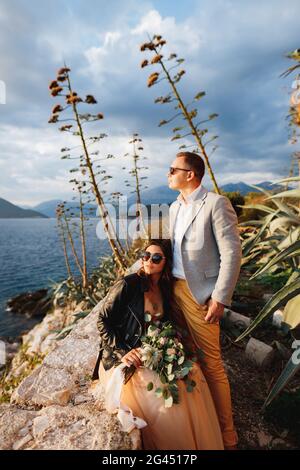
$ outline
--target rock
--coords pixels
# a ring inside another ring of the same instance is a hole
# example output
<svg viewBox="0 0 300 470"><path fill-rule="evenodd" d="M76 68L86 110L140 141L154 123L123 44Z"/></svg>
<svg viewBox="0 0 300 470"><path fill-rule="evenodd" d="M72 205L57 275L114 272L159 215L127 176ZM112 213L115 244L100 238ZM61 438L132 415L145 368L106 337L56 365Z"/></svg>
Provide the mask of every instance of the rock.
<svg viewBox="0 0 300 470"><path fill-rule="evenodd" d="M53 313L47 315L42 322L36 325L28 334L23 336L23 343L29 345L26 353L33 354L47 354L53 350L60 341L56 332L62 330L65 326L74 321L74 315L82 310L84 303L76 304L73 302L63 308L57 307Z"/></svg>
<svg viewBox="0 0 300 470"><path fill-rule="evenodd" d="M261 431L257 433L257 437L258 443L261 448L267 447L270 443L272 440L272 436L262 431Z"/></svg>
<svg viewBox="0 0 300 470"><path fill-rule="evenodd" d="M65 405L69 402L71 394L71 393L70 389L64 389L53 393L52 395L52 399L51 401L60 405Z"/></svg>
<svg viewBox="0 0 300 470"><path fill-rule="evenodd" d="M32 419L36 416L36 412L20 409L14 406L7 404L2 404L0 407L0 449L3 450L12 449L14 443L20 441L20 437L24 438L27 433L23 437L23 430L30 427L30 423L32 423Z"/></svg>
<svg viewBox="0 0 300 470"><path fill-rule="evenodd" d="M126 450L138 450L142 447L140 431L136 429L129 434L123 432L116 416L108 414L105 410L99 411L95 409L94 403L89 403L76 406L71 405L63 406L53 405L37 411L28 412L15 406L0 405L0 449L7 449L64 450ZM26 420L28 429L30 428L29 424L33 421L32 432L30 431L19 440L19 432L21 428L25 428Z"/></svg>
<svg viewBox="0 0 300 470"><path fill-rule="evenodd" d="M252 337L248 342L245 351L246 357L252 362L261 368L264 369L270 366L274 358L275 354L275 350L270 346Z"/></svg>
<svg viewBox="0 0 300 470"><path fill-rule="evenodd" d="M74 399L74 404L77 405L90 401L94 400L93 399L93 397L85 395L77 395Z"/></svg>
<svg viewBox="0 0 300 470"><path fill-rule="evenodd" d="M48 354L51 350L53 350L56 344L57 340L57 334L55 333L51 333L46 336L47 337L42 338L40 345L36 348L40 353L44 355ZM33 349L32 347L31 350Z"/></svg>
<svg viewBox="0 0 300 470"><path fill-rule="evenodd" d="M122 449L142 449L140 430L135 429L129 434L123 432L116 414L111 415L105 410L103 393L100 392L99 381L91 383L91 378L99 351L99 335L96 323L100 304L98 304L87 317L80 320L66 338L60 341L54 341L52 348L41 365L34 369L32 373L22 381L12 395L10 405L0 405L0 449L44 449L72 450L79 449L105 449L109 450ZM44 341L42 331L46 332L53 324L53 314L43 320L43 325L30 332L27 338L30 347L34 341L35 333L39 336L31 351L42 350ZM97 388L98 392L97 397L93 397L93 388Z"/></svg>
<svg viewBox="0 0 300 470"><path fill-rule="evenodd" d="M283 319L283 312L280 310L276 310L273 314L272 319L272 323L275 327L280 329L282 325Z"/></svg>
<svg viewBox="0 0 300 470"><path fill-rule="evenodd" d="M12 448L14 449L12 450L19 450L23 447L30 441L32 440L32 436L31 434L27 434L26 436L19 440L14 443Z"/></svg>
<svg viewBox="0 0 300 470"><path fill-rule="evenodd" d="M227 308L224 309L224 314L222 320L223 325L224 324L225 328L228 327L229 329L233 327L237 328L242 331L249 327L251 322L250 318L246 316Z"/></svg>
<svg viewBox="0 0 300 470"><path fill-rule="evenodd" d="M36 369L35 369L33 373L22 381L18 388L14 391L11 397L11 403L18 404L41 406L48 406L52 404L58 404L65 405L70 400L72 392L76 390L76 386L75 381L67 370L48 368L44 365L43 365Z"/></svg>
<svg viewBox="0 0 300 470"><path fill-rule="evenodd" d="M43 316L52 308L52 304L51 297L47 296L48 290L46 289L37 290L39 291L23 293L11 299L7 303L7 309L14 313L25 314L30 317L38 317Z"/></svg>
<svg viewBox="0 0 300 470"><path fill-rule="evenodd" d="M48 406L52 404L65 404L78 393L79 384L83 382L87 382L87 377L92 375L97 358L99 349L99 335L96 323L98 317L99 303L88 316L78 322L74 328L64 340L57 341L52 351L48 354L40 367L34 370L34 372L22 382L12 395L11 402L17 404L22 404L44 406Z"/></svg>
<svg viewBox="0 0 300 470"><path fill-rule="evenodd" d="M45 414L44 416L37 416L33 421L33 434L35 439L38 437L49 427L50 423L48 418Z"/></svg>
<svg viewBox="0 0 300 470"><path fill-rule="evenodd" d="M291 445L284 440L280 438L276 438L274 439L273 439L271 444L272 446L272 450L276 449L280 450L281 449L285 449Z"/></svg>
<svg viewBox="0 0 300 470"><path fill-rule="evenodd" d="M20 430L19 432L19 436L22 437L26 436L29 432L29 427L27 424L27 426Z"/></svg>

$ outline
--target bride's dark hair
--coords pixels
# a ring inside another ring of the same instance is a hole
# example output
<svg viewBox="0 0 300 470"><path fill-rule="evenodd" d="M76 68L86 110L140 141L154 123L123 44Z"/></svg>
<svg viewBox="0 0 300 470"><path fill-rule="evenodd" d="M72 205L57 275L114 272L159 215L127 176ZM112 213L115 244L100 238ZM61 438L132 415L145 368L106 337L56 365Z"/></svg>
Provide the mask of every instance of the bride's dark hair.
<svg viewBox="0 0 300 470"><path fill-rule="evenodd" d="M165 263L163 271L158 284L160 288L164 298L169 305L172 288L172 264L173 262L171 241L168 239L150 239L142 250L146 251L150 246L159 246L161 249L165 257ZM147 276L142 266L136 273L141 276Z"/></svg>
<svg viewBox="0 0 300 470"><path fill-rule="evenodd" d="M165 265L159 281L159 284L167 310L165 313L169 321L171 321L181 335L181 342L183 343L186 353L190 356L198 356L200 350L195 344L191 335L186 321L181 309L176 302L171 302L171 297L173 293L172 266L173 262L172 249L171 243L169 239L153 239L148 241L144 248L144 252L151 246L159 246L163 252L166 259ZM147 277L147 276L142 266L137 272L138 275Z"/></svg>

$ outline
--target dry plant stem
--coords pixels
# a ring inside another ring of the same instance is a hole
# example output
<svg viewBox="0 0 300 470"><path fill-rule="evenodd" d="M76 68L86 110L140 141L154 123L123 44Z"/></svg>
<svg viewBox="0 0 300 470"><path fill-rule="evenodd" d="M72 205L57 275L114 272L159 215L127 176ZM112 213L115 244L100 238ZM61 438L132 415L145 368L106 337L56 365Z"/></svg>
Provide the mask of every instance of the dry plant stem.
<svg viewBox="0 0 300 470"><path fill-rule="evenodd" d="M67 251L66 244L66 240L62 223L59 217L57 218L57 222L59 229L59 231L61 236L63 247L64 256L67 270L68 274L68 277L73 281L74 281L73 274L72 274L68 256Z"/></svg>
<svg viewBox="0 0 300 470"><path fill-rule="evenodd" d="M147 239L148 237L144 222L141 207L141 199L139 181L137 164L137 160L136 147L134 140L133 142L133 153L134 167L134 171L136 183L136 192L137 196L136 201L136 211L139 215L139 216L138 220L141 226L143 234Z"/></svg>
<svg viewBox="0 0 300 470"><path fill-rule="evenodd" d="M107 220L108 216L108 212L106 209L104 202L97 185L91 162L88 152L81 124L77 110L76 104L72 102L73 111L75 115L79 133L81 139L85 157L91 180L93 189L100 212L101 217L103 222L104 229L106 233L117 264L119 269L122 271L126 268L126 264L122 255L124 254L124 250L115 233L115 238L111 232L113 226L110 222L110 228ZM67 75L68 87L71 94L72 90L70 80L68 72ZM117 240L118 244L114 241Z"/></svg>
<svg viewBox="0 0 300 470"><path fill-rule="evenodd" d="M174 94L178 102L182 112L188 123L191 129L193 135L195 139L203 157L210 177L213 183L214 189L217 194L221 194L220 190L218 186L211 166L209 160L205 147L203 143L191 118L190 117L186 107L183 102L180 96L176 86L164 64L160 58L159 62L166 76L166 77L170 84ZM155 47L156 54L159 55L159 53Z"/></svg>
<svg viewBox="0 0 300 470"><path fill-rule="evenodd" d="M79 259L74 243L73 237L71 232L67 218L64 212L64 219L67 231L68 238L71 246L71 249L75 259L75 261L82 277L83 277L83 270L81 265Z"/></svg>
<svg viewBox="0 0 300 470"><path fill-rule="evenodd" d="M81 190L79 188L80 202L80 233L81 241L82 253L83 271L82 276L83 284L83 288L86 288L88 284L87 266L86 247L85 233L84 226L84 221L83 206Z"/></svg>

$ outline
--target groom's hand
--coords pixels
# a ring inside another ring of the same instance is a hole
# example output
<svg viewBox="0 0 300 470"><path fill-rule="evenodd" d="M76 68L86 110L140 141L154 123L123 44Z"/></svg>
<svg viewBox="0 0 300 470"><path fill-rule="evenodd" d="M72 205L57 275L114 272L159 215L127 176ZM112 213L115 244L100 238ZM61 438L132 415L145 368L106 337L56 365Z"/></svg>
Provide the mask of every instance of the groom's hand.
<svg viewBox="0 0 300 470"><path fill-rule="evenodd" d="M205 317L205 321L209 322L210 323L215 323L219 321L222 317L224 312L224 305L221 303L213 299L209 299L207 303L208 309L207 315Z"/></svg>

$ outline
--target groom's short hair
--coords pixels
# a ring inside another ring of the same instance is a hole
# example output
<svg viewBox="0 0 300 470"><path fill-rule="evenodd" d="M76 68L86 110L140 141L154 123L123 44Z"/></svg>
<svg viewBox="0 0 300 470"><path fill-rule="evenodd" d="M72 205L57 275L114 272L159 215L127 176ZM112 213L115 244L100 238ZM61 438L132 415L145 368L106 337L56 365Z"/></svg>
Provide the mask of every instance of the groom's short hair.
<svg viewBox="0 0 300 470"><path fill-rule="evenodd" d="M191 152L179 152L176 156L176 158L184 158L185 162L194 173L196 177L201 181L203 177L205 172L205 165L203 160L198 154Z"/></svg>

